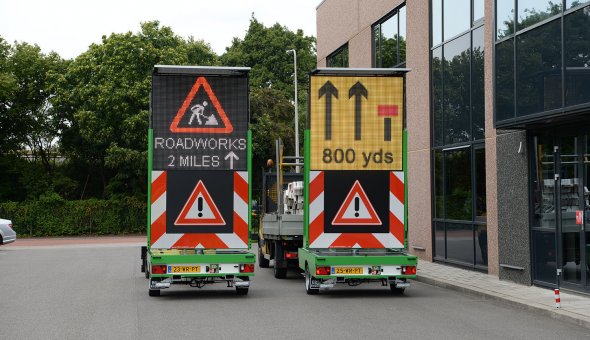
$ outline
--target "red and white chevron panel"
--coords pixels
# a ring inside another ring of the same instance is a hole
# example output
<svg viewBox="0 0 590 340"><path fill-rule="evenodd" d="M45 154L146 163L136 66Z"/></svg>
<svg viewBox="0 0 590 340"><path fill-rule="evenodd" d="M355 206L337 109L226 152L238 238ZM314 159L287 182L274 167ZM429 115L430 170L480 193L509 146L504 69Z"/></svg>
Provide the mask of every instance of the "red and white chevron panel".
<svg viewBox="0 0 590 340"><path fill-rule="evenodd" d="M403 171L396 171L390 172L389 199L389 232L385 233L324 233L324 171L310 171L309 200L308 219L309 223L308 230L308 236L309 248L321 249L324 248L388 248L399 249L404 247L404 206L405 202L404 191L404 175Z"/></svg>
<svg viewBox="0 0 590 340"><path fill-rule="evenodd" d="M234 191L233 204L233 233L166 233L166 183L167 171L152 171L151 210L151 231L150 236L151 248L162 249L180 249L195 248L218 249L247 249L249 241L248 212L249 191L248 174L246 171L237 171L233 172Z"/></svg>

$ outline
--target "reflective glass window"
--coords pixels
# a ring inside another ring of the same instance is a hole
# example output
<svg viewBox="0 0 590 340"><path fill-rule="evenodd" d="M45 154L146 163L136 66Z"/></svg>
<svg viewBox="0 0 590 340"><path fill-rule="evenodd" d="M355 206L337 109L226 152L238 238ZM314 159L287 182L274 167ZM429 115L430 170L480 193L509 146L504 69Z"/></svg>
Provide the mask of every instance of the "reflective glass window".
<svg viewBox="0 0 590 340"><path fill-rule="evenodd" d="M432 72L432 82L433 128L434 145L438 146L443 145L443 103L443 83L442 74L443 70L442 63L442 47L439 47L432 51L432 64L431 68Z"/></svg>
<svg viewBox="0 0 590 340"><path fill-rule="evenodd" d="M586 3L590 3L590 1L582 0L566 0L566 9L569 9Z"/></svg>
<svg viewBox="0 0 590 340"><path fill-rule="evenodd" d="M447 249L447 259L470 264L473 264L474 260L474 237L472 228L472 224L452 223L447 222L446 225Z"/></svg>
<svg viewBox="0 0 590 340"><path fill-rule="evenodd" d="M444 40L447 40L467 30L471 27L471 5L470 7L471 0L454 0L452 1L444 1L443 6L444 6L443 15L444 25L443 23L444 31Z"/></svg>
<svg viewBox="0 0 590 340"><path fill-rule="evenodd" d="M442 0L432 0L432 43L434 47L442 42Z"/></svg>
<svg viewBox="0 0 590 340"><path fill-rule="evenodd" d="M518 0L518 30L523 29L546 19L554 15L560 14L562 7L561 1L549 0Z"/></svg>
<svg viewBox="0 0 590 340"><path fill-rule="evenodd" d="M516 90L517 106L517 115L521 116L550 110L561 107L562 97L561 44L561 20L556 20L517 36Z"/></svg>
<svg viewBox="0 0 590 340"><path fill-rule="evenodd" d="M388 68L395 66L398 62L398 50L397 46L398 34L398 18L396 14L381 24L381 55L382 59L381 63L381 67Z"/></svg>
<svg viewBox="0 0 590 340"><path fill-rule="evenodd" d="M496 6L496 35L497 39L501 39L514 33L514 8L515 0L495 0Z"/></svg>
<svg viewBox="0 0 590 340"><path fill-rule="evenodd" d="M534 274L535 280L556 284L556 265L555 232L549 232L532 230L533 244Z"/></svg>
<svg viewBox="0 0 590 340"><path fill-rule="evenodd" d="M374 55L374 59L373 63L374 67L380 67L381 53L380 34L380 25L375 25L373 29L374 44L373 47Z"/></svg>
<svg viewBox="0 0 590 340"><path fill-rule="evenodd" d="M590 102L590 5L564 17L565 33L565 53L566 75L566 105L569 106Z"/></svg>
<svg viewBox="0 0 590 340"><path fill-rule="evenodd" d="M471 158L470 147L465 148L445 151L445 218L453 220L472 220L472 195L471 172Z"/></svg>
<svg viewBox="0 0 590 340"><path fill-rule="evenodd" d="M399 58L398 63L405 63L406 59L406 8L405 6L400 9L398 14L399 26L399 38L398 36L399 44Z"/></svg>
<svg viewBox="0 0 590 340"><path fill-rule="evenodd" d="M345 45L335 52L332 55L328 56L326 61L327 67L348 67L348 45Z"/></svg>
<svg viewBox="0 0 590 340"><path fill-rule="evenodd" d="M475 225L475 264L481 266L488 266L488 258L487 235L487 225Z"/></svg>
<svg viewBox="0 0 590 340"><path fill-rule="evenodd" d="M472 63L471 86L472 132L474 141L485 138L485 102L484 55L484 28L483 26L473 31L472 38Z"/></svg>
<svg viewBox="0 0 590 340"><path fill-rule="evenodd" d="M443 222L435 222L435 257L441 258L444 259L446 258L446 253L445 230L445 223Z"/></svg>
<svg viewBox="0 0 590 340"><path fill-rule="evenodd" d="M374 39L373 44L374 66L386 68L396 67L405 63L406 43L406 34L405 5L395 11L387 17L373 26L373 35Z"/></svg>
<svg viewBox="0 0 590 340"><path fill-rule="evenodd" d="M444 87L443 102L444 114L445 144L452 144L471 140L470 114L470 34L466 34L444 45L444 62L443 71Z"/></svg>
<svg viewBox="0 0 590 340"><path fill-rule="evenodd" d="M484 17L484 0L473 0L473 21L475 22Z"/></svg>
<svg viewBox="0 0 590 340"><path fill-rule="evenodd" d="M435 212L435 218L444 218L444 183L443 154L441 150L434 150L434 190Z"/></svg>
<svg viewBox="0 0 590 340"><path fill-rule="evenodd" d="M475 210L476 208L475 215L479 220L485 220L487 213L486 186L486 173L485 148L476 148L475 153Z"/></svg>
<svg viewBox="0 0 590 340"><path fill-rule="evenodd" d="M509 39L496 45L496 50L495 61L496 65L495 72L496 82L495 86L496 114L496 120L501 121L515 117L514 106L514 39Z"/></svg>

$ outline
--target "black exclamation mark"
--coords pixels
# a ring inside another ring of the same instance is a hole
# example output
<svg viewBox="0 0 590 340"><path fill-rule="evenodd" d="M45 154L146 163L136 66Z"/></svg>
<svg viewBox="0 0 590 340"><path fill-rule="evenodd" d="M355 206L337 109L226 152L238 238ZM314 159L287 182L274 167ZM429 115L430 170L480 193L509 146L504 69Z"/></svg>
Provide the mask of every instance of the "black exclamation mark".
<svg viewBox="0 0 590 340"><path fill-rule="evenodd" d="M359 213L360 200L359 197L355 197L355 204L354 202L355 208L355 217L359 217L360 214Z"/></svg>
<svg viewBox="0 0 590 340"><path fill-rule="evenodd" d="M199 213L198 212L198 217L202 217L203 215L202 211L203 209L203 199L202 197L198 197L198 206L197 206Z"/></svg>

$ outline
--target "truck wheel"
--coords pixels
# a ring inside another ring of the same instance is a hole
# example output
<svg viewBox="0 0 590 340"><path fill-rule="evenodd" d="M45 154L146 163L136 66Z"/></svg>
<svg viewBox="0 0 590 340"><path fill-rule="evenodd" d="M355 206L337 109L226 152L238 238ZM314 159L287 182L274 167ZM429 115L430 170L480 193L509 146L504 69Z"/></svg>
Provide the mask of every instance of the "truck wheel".
<svg viewBox="0 0 590 340"><path fill-rule="evenodd" d="M287 268L277 268L277 266L275 262L274 271L274 277L278 279L282 279L286 278L287 274Z"/></svg>
<svg viewBox="0 0 590 340"><path fill-rule="evenodd" d="M308 265L306 263L305 276L305 281L306 293L309 295L316 295L319 293L319 289L317 288L313 288L311 287L311 283L312 277L309 271Z"/></svg>
<svg viewBox="0 0 590 340"><path fill-rule="evenodd" d="M153 289L149 289L149 296L160 296L160 290Z"/></svg>
<svg viewBox="0 0 590 340"><path fill-rule="evenodd" d="M269 264L270 260L267 260L264 256L261 248L259 248L258 251L258 263L260 268L269 268L270 265Z"/></svg>
<svg viewBox="0 0 590 340"><path fill-rule="evenodd" d="M247 295L249 290L249 287L237 287L236 285L236 291L237 295ZM245 276L247 277L238 277L244 281L249 281L249 277Z"/></svg>

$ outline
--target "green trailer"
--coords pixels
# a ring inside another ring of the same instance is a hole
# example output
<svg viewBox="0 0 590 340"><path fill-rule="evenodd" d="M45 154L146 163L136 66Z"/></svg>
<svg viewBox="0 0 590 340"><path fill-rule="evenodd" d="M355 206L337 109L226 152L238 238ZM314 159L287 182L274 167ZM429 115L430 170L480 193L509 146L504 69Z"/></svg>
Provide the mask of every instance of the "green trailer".
<svg viewBox="0 0 590 340"><path fill-rule="evenodd" d="M358 285L365 282L380 282L394 293L402 293L410 284L408 280L416 278L418 257L406 253L407 217L407 132L405 128L405 69L319 69L310 72L309 107L305 137L304 186L304 247L298 250L299 267L305 274L305 286L307 294L317 294L320 290L333 288L337 284Z"/></svg>
<svg viewBox="0 0 590 340"><path fill-rule="evenodd" d="M248 68L167 66L155 66L153 70L150 124L148 135L148 233L147 244L141 251L142 270L149 281L149 296L159 296L161 290L178 284L199 288L215 283L222 283L235 288L238 295L247 295L257 258L249 251L251 247L250 231L251 221L251 133L249 129L249 105Z"/></svg>

